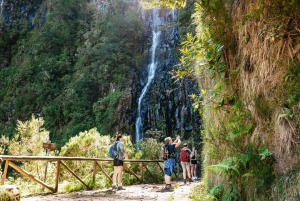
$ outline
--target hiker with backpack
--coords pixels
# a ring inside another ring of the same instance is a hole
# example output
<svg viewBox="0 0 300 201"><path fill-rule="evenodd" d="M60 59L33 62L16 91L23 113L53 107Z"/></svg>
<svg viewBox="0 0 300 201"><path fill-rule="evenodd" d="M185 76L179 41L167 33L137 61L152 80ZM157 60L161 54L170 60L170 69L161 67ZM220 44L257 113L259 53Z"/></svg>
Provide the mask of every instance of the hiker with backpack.
<svg viewBox="0 0 300 201"><path fill-rule="evenodd" d="M172 140L171 137L167 137L164 141L165 143L162 148L162 152L164 153L163 159L165 160L164 163L164 171L165 177L164 175L165 180L165 184L166 184L165 188L166 190L170 190L172 189L171 182L171 176L174 170L175 166L175 148L177 148L181 143L180 136L177 136L175 141Z"/></svg>
<svg viewBox="0 0 300 201"><path fill-rule="evenodd" d="M125 190L122 185L122 181L123 165L123 161L125 157L127 155L124 149L124 145L123 142L124 140L122 135L118 135L115 143L113 149L114 147L113 155L114 159L113 163L114 169L113 178L113 182L112 189L119 190ZM116 184L116 180L118 176L118 185Z"/></svg>
<svg viewBox="0 0 300 201"><path fill-rule="evenodd" d="M180 162L182 167L183 173L183 180L185 185L187 181L186 178L186 171L188 175L188 183L194 181L191 178L191 171L190 160L192 156L191 153L192 153L190 149L188 147L187 143L184 143L182 150L181 148L180 157Z"/></svg>

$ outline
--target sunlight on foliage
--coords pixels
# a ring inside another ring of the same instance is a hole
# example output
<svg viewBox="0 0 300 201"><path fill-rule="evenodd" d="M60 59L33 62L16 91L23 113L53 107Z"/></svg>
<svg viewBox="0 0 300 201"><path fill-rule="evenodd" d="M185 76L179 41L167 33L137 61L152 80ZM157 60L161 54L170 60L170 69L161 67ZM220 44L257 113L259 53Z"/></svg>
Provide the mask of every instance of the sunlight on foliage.
<svg viewBox="0 0 300 201"><path fill-rule="evenodd" d="M103 158L107 158L108 156L107 150L111 142L110 136L101 136L99 132L98 132L96 128L93 128L88 131L80 132L77 136L70 138L69 142L65 143L67 144L61 148L60 156L73 156L73 157L77 156L96 157Z"/></svg>
<svg viewBox="0 0 300 201"><path fill-rule="evenodd" d="M11 141L9 145L8 150L9 154L14 155L21 155L28 156L35 155L33 156L45 155L45 151L43 148L42 144L49 141L49 131L47 131L43 128L44 122L43 118L35 118L33 114L31 120L25 122L19 121L17 121L17 133Z"/></svg>
<svg viewBox="0 0 300 201"><path fill-rule="evenodd" d="M141 149L137 152L136 153L136 157L134 158L141 159L157 160L159 159L159 155L162 144L162 143L157 141L156 139L148 138L149 139L141 140L138 143L138 147Z"/></svg>
<svg viewBox="0 0 300 201"><path fill-rule="evenodd" d="M35 118L33 114L31 120L25 121L27 122L18 121L17 128L17 133L13 139L8 143L8 153L12 155L37 156L45 156L46 152L43 148L43 142L49 142L49 131L47 131L43 128L44 122L43 118ZM34 183L30 180L28 178L22 177L20 173L14 172L13 176L17 179L11 178L7 178L6 184L14 184L20 187L20 191L22 195L28 195L26 194L36 193L44 191L41 185ZM45 172L46 161L31 161L22 163L21 168L26 171L33 175L37 178L43 181ZM48 167L48 174L55 174L55 165L49 162ZM54 177L48 177L47 182L54 182ZM54 154L53 152L49 152L50 156ZM35 187L29 188L27 187L31 185Z"/></svg>
<svg viewBox="0 0 300 201"><path fill-rule="evenodd" d="M186 3L186 0L141 0L140 2L144 9L151 9L155 7L168 7L172 9L176 8L185 7Z"/></svg>
<svg viewBox="0 0 300 201"><path fill-rule="evenodd" d="M0 141L0 154L4 154L6 152L8 144L9 144L9 139L6 137L5 136L1 136Z"/></svg>

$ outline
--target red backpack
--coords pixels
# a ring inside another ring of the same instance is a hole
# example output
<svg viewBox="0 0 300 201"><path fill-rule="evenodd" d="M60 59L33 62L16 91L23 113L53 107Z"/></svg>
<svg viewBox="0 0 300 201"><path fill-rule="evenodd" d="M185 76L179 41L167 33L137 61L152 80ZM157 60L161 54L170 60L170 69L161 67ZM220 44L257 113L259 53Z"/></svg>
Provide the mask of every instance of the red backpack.
<svg viewBox="0 0 300 201"><path fill-rule="evenodd" d="M190 162L190 156L188 152L190 151L187 149L181 149L180 156L180 161L185 162Z"/></svg>

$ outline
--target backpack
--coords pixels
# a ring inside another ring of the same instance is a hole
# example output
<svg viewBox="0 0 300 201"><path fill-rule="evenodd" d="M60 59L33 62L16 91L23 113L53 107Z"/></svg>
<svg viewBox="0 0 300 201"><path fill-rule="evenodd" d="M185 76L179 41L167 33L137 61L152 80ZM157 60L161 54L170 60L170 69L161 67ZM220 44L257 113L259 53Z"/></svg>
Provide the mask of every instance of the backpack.
<svg viewBox="0 0 300 201"><path fill-rule="evenodd" d="M169 157L169 151L168 146L169 145L165 144L161 147L160 158L160 159L165 160L167 160Z"/></svg>
<svg viewBox="0 0 300 201"><path fill-rule="evenodd" d="M182 149L180 153L180 161L185 162L190 162L190 156L188 152L190 151L187 149Z"/></svg>
<svg viewBox="0 0 300 201"><path fill-rule="evenodd" d="M118 142L115 142L114 144L110 146L109 151L109 155L110 157L115 159L116 158L117 158L119 154L118 148L117 144L118 146Z"/></svg>

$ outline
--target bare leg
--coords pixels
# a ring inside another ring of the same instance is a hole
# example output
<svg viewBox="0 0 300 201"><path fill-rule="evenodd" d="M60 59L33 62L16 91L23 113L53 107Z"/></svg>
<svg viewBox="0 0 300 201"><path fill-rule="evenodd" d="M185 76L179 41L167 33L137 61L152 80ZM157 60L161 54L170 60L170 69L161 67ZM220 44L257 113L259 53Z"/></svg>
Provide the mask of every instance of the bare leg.
<svg viewBox="0 0 300 201"><path fill-rule="evenodd" d="M188 178L191 178L191 171L189 165L187 168L188 176Z"/></svg>
<svg viewBox="0 0 300 201"><path fill-rule="evenodd" d="M171 176L169 176L165 175L166 184L171 184Z"/></svg>
<svg viewBox="0 0 300 201"><path fill-rule="evenodd" d="M191 171L192 177L193 177L197 176L195 174L195 164L191 164Z"/></svg>
<svg viewBox="0 0 300 201"><path fill-rule="evenodd" d="M118 175L118 184L122 184L122 178L123 166L118 166L118 171L117 169Z"/></svg>
<svg viewBox="0 0 300 201"><path fill-rule="evenodd" d="M116 183L117 173L118 175L117 170L118 166L114 166L113 180L113 184L117 184Z"/></svg>
<svg viewBox="0 0 300 201"><path fill-rule="evenodd" d="M183 168L183 178L185 181L186 177L186 173L187 169L185 168Z"/></svg>
<svg viewBox="0 0 300 201"><path fill-rule="evenodd" d="M185 181L186 177L186 164L183 162L181 162L181 164L183 172L183 178Z"/></svg>

